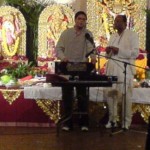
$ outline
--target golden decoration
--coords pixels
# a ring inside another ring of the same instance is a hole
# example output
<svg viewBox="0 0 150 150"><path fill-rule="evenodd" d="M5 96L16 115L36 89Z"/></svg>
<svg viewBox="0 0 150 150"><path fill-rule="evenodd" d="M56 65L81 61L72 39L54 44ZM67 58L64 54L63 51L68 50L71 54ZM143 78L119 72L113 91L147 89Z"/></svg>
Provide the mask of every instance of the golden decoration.
<svg viewBox="0 0 150 150"><path fill-rule="evenodd" d="M90 121L92 124L96 124L100 122L98 121L102 120L100 119L103 118L108 110L107 103L105 102L91 102L90 100L89 105L89 109ZM142 115L141 116L146 123L148 123L150 114L150 104L143 104L137 103L133 103L132 106L132 111L134 116L134 113L138 112ZM118 115L121 116L121 110L121 106L119 103L118 107L119 105L118 110L118 112L120 115ZM122 119L119 117L118 119L119 122Z"/></svg>
<svg viewBox="0 0 150 150"><path fill-rule="evenodd" d="M59 119L60 119L61 115L60 110L60 101L52 100L51 100L40 99L36 100L37 105L49 116L51 120L53 120L56 124ZM106 112L108 111L107 104L106 102L94 102L90 101L89 104L89 110L90 122L93 126L93 124L98 124L101 118L105 116ZM132 110L133 114L137 112L139 112L146 123L148 123L148 119L150 115L150 104L146 104L134 103L132 105ZM23 92L23 89L0 89L1 92L4 98L10 105L20 96L21 92ZM121 107L119 104L119 112L120 114Z"/></svg>
<svg viewBox="0 0 150 150"><path fill-rule="evenodd" d="M99 125L100 120L104 117L107 111L107 107L105 106L108 105L104 102L95 102L89 101L89 110L90 124L92 126Z"/></svg>
<svg viewBox="0 0 150 150"><path fill-rule="evenodd" d="M40 15L39 20L38 31L38 35L40 35L38 38L38 57L47 58L53 58L55 54L54 53L56 44L62 32L66 29L73 26L74 22L74 13L72 9L68 6L64 5L54 4L49 6L48 6L44 9Z"/></svg>
<svg viewBox="0 0 150 150"><path fill-rule="evenodd" d="M107 103L105 102L95 102L89 101L89 110L90 124L93 125L91 126L98 125L101 120L105 115L108 110ZM36 100L37 105L50 117L50 119L54 120L55 124L59 120L61 116L60 109L60 101L46 100ZM132 110L133 114L137 112L137 111L141 113L141 117L143 118L146 123L148 123L148 119L150 115L150 104L143 104L133 103L132 106ZM118 117L118 122L119 121L122 119L119 116L122 116L121 115L121 106L119 103L118 113L120 114ZM74 107L76 107L76 103L75 102Z"/></svg>
<svg viewBox="0 0 150 150"><path fill-rule="evenodd" d="M22 55L22 56L26 55L26 22L24 17L22 13L17 9L13 7L9 6L1 6L0 9L0 17L4 19L1 20L10 20L12 23L13 19L13 15L15 15L16 14L19 21L20 28L21 32L21 34L16 35L16 39L14 43L14 44L8 46L8 44L6 44L6 40L4 35L3 36L4 40L3 43L0 40L0 44L3 44L1 47L2 55L4 55L4 58L7 58L8 56L12 56L16 54L17 53L18 55ZM4 34L4 32L6 31L3 31L3 35ZM0 32L2 32L1 28L0 30L1 30Z"/></svg>
<svg viewBox="0 0 150 150"><path fill-rule="evenodd" d="M146 77L146 70L138 67L136 67L136 78L140 80L147 78ZM135 65L138 66L145 68L146 68L147 64L147 58L145 55L143 59L139 59L138 61L138 58L135 62Z"/></svg>
<svg viewBox="0 0 150 150"><path fill-rule="evenodd" d="M141 113L141 117L143 118L146 123L148 123L149 119L148 121L150 114L150 104L142 104L138 103L140 104L136 103L133 103L132 108L133 113L140 112Z"/></svg>
<svg viewBox="0 0 150 150"><path fill-rule="evenodd" d="M0 89L1 92L4 98L10 105L18 98L19 98L20 95L23 90L21 89Z"/></svg>
<svg viewBox="0 0 150 150"><path fill-rule="evenodd" d="M43 110L43 112L47 113L45 114L49 116L51 120L53 120L56 124L57 122L60 118L60 102L59 101L47 100L43 99L45 100L39 99L37 100L36 101L37 105Z"/></svg>
<svg viewBox="0 0 150 150"><path fill-rule="evenodd" d="M87 27L93 32L96 43L102 46L102 47L106 47L110 36L114 31L113 27L113 23L114 19L117 14L125 14L127 17L128 21L128 28L129 28L136 31L138 33L139 37L140 44L140 48L145 50L146 32L146 14L144 11L145 8L146 10L147 2L144 0L115 0L111 1L107 0L87 0L87 7L88 23Z"/></svg>

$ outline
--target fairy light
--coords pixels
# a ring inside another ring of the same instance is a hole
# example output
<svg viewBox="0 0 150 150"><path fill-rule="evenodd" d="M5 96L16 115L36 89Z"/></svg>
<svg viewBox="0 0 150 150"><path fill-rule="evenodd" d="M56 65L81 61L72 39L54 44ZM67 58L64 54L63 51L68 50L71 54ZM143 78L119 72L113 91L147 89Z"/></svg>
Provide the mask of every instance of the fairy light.
<svg viewBox="0 0 150 150"><path fill-rule="evenodd" d="M53 3L62 4L69 4L75 1L76 0L60 0L62 1L58 0L34 0L35 2L40 4L43 5L48 5Z"/></svg>

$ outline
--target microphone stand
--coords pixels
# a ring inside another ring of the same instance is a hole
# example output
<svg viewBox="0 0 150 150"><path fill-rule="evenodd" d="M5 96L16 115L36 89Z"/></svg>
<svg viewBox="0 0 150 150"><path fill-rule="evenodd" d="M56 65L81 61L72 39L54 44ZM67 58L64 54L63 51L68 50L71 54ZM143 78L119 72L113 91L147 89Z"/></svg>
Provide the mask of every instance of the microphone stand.
<svg viewBox="0 0 150 150"><path fill-rule="evenodd" d="M96 43L93 43L94 49L96 53L98 61L98 68L96 73L99 75L100 75L100 52L98 52L96 47L95 44Z"/></svg>
<svg viewBox="0 0 150 150"><path fill-rule="evenodd" d="M98 59L98 71L96 73L100 75L100 57L98 56L100 56L97 51L96 48L95 43L92 37L89 37L91 36L87 33L86 32L85 36L88 41L93 45L93 50L91 50L87 55L86 53L86 57L87 57L91 54L95 52L96 52Z"/></svg>
<svg viewBox="0 0 150 150"><path fill-rule="evenodd" d="M100 74L100 56L99 52L97 52L95 44L93 42L93 45L94 49L87 54L86 53L86 57L88 57L95 52L96 52L96 54L98 58L98 71L96 72L99 76Z"/></svg>
<svg viewBox="0 0 150 150"><path fill-rule="evenodd" d="M126 72L127 65L133 66L139 68L146 70L149 70L140 66L137 66L133 64L123 61L113 58L107 56L101 55L97 53L99 56L104 57L108 59L109 59L120 62L124 64L124 73L123 71L124 75L124 92L123 101L122 102L124 111L123 122L123 126L124 128L122 130L114 132L114 123L112 120L111 125L111 132L110 136L114 135L115 134L120 133L124 131L126 131L125 125L126 121L125 119L126 115L126 93L127 95L126 86L126 80L127 70Z"/></svg>
<svg viewBox="0 0 150 150"><path fill-rule="evenodd" d="M124 108L124 118L123 118L124 120L123 125L124 129L122 130L126 130L125 127L125 123L126 109L126 91L127 93L126 88L126 77L127 71L126 72L127 64L128 63L124 63L124 93L123 102L124 106L123 104Z"/></svg>

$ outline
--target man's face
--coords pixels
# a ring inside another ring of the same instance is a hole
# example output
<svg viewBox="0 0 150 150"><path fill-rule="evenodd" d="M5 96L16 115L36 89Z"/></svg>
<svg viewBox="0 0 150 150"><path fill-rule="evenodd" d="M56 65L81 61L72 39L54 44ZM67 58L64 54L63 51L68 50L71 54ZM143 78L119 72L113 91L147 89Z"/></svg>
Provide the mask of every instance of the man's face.
<svg viewBox="0 0 150 150"><path fill-rule="evenodd" d="M77 28L81 28L81 29L86 26L86 16L85 16L82 14L78 15L78 16L75 20L75 25Z"/></svg>
<svg viewBox="0 0 150 150"><path fill-rule="evenodd" d="M114 29L121 30L125 28L126 27L126 23L124 21L122 16L117 16L114 21Z"/></svg>

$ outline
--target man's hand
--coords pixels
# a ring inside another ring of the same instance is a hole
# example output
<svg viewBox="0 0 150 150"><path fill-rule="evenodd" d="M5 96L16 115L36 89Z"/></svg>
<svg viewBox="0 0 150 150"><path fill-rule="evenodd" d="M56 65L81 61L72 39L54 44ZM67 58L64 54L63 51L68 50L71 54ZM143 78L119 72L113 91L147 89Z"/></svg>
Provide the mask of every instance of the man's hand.
<svg viewBox="0 0 150 150"><path fill-rule="evenodd" d="M109 54L110 52L115 55L118 54L119 48L112 46L108 46L110 47L106 47L106 53Z"/></svg>
<svg viewBox="0 0 150 150"><path fill-rule="evenodd" d="M66 57L62 59L62 62L69 62L68 57L67 59Z"/></svg>
<svg viewBox="0 0 150 150"><path fill-rule="evenodd" d="M112 52L114 55L118 54L119 48L113 46L109 47L111 48Z"/></svg>
<svg viewBox="0 0 150 150"><path fill-rule="evenodd" d="M105 50L106 52L108 54L112 51L111 47L108 46L108 48L107 46Z"/></svg>

